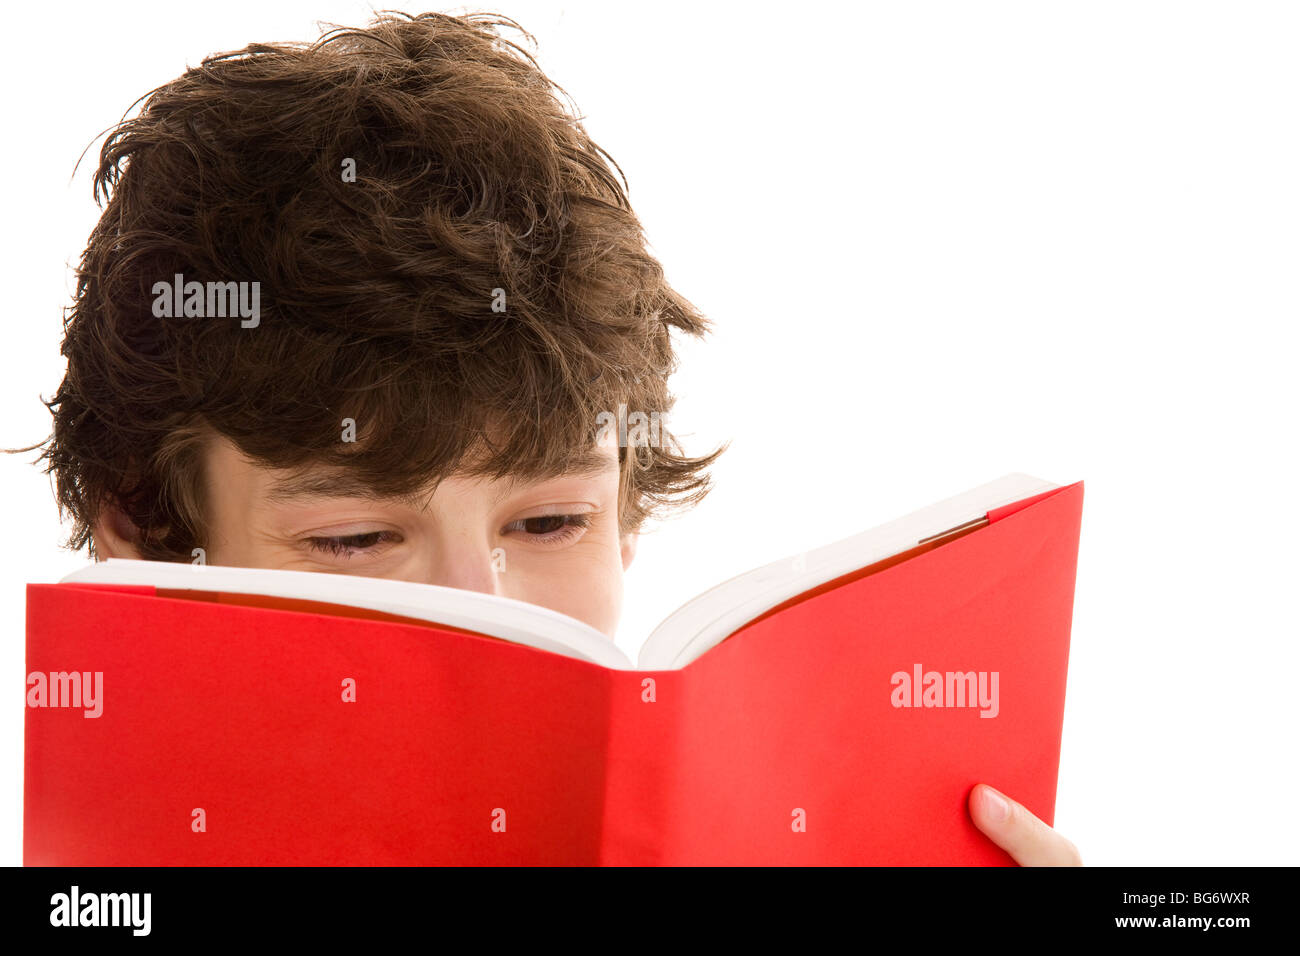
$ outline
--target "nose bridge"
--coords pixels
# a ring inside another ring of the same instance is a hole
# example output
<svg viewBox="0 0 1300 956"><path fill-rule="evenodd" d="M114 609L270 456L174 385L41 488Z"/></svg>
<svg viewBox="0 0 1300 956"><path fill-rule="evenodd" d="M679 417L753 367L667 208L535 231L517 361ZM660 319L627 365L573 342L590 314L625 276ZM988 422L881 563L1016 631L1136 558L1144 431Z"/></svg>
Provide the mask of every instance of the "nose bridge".
<svg viewBox="0 0 1300 956"><path fill-rule="evenodd" d="M491 488L481 480L451 476L438 483L425 506L421 517L429 534L426 553L422 556L423 578L432 584L489 594L502 594L499 577L494 568L493 548L500 543L496 533Z"/></svg>
<svg viewBox="0 0 1300 956"><path fill-rule="evenodd" d="M430 583L442 586L492 594L498 593L499 583L497 574L493 567L492 544L477 535L461 531L442 536L436 548L436 553L430 567Z"/></svg>

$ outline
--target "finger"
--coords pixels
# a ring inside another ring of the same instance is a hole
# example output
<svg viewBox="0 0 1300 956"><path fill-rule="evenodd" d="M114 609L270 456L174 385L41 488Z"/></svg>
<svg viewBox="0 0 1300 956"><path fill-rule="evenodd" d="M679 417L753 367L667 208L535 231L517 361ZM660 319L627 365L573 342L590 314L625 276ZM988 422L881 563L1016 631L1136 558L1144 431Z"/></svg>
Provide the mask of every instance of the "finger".
<svg viewBox="0 0 1300 956"><path fill-rule="evenodd" d="M1074 844L1058 833L1020 804L991 787L981 784L973 788L969 800L969 809L975 825L1022 866L1082 866L1081 856Z"/></svg>

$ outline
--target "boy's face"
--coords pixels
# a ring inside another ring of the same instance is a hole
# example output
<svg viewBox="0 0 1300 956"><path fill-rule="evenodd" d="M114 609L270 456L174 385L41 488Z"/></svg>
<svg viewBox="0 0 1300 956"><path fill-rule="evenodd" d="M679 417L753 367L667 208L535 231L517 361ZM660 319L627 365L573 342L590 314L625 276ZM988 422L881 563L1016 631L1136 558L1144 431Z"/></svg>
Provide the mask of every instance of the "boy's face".
<svg viewBox="0 0 1300 956"><path fill-rule="evenodd" d="M308 473L308 479L253 464L220 435L209 442L205 462L210 540L205 544L206 564L331 572L406 580L495 594L536 604L570 615L613 638L622 604L622 573L634 555L636 537L618 532L619 465L615 444L598 446L600 469L590 474L574 473L530 483L454 476L410 499L382 499L343 489L324 468ZM117 531L101 522L95 531L96 551L104 557L137 557Z"/></svg>

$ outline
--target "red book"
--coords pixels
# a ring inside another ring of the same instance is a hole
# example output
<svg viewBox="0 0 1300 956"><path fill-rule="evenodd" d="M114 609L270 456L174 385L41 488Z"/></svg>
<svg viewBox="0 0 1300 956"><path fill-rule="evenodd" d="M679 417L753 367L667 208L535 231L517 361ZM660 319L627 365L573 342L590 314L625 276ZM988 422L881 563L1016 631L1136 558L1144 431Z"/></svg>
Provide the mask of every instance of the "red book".
<svg viewBox="0 0 1300 956"><path fill-rule="evenodd" d="M602 634L570 618L533 605L455 589L345 575L113 560L94 565L55 584L28 584L24 856L26 865L807 864L1007 864L1013 861L972 826L965 802L974 783L989 783L1053 822L1083 488L1011 475L863 534L736 577L683 606L650 635L635 666Z"/></svg>

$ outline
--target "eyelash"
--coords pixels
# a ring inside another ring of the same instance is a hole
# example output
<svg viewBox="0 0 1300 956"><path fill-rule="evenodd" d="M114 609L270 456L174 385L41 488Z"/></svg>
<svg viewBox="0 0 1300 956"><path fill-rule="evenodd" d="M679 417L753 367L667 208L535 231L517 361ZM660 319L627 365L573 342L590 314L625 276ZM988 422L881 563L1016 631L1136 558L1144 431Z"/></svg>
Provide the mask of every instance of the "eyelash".
<svg viewBox="0 0 1300 956"><path fill-rule="evenodd" d="M540 515L518 520L507 525L503 531L507 532L514 530L526 531L525 525L529 522L541 521L546 522L559 519L563 522L560 528L549 532L528 534L528 539L545 544L550 544L566 542L580 536L582 532L591 526L592 516L586 512L581 514L568 514Z"/></svg>
<svg viewBox="0 0 1300 956"><path fill-rule="evenodd" d="M399 537L396 533L388 531L375 531L361 534L329 537L313 537L307 539L309 545L315 550L324 551L336 555L342 554L347 558L354 554L372 550L380 543L385 543ZM359 543L368 539L375 539L368 545Z"/></svg>
<svg viewBox="0 0 1300 956"><path fill-rule="evenodd" d="M376 531L360 534L326 537L311 537L306 540L312 549L348 557L355 554L373 550L379 545L400 537L396 533L388 531ZM567 514L563 515L541 515L518 520L507 525L503 531L517 530L527 532L526 526L528 522L562 520L562 526L554 531L527 534L532 540L547 544L566 542L577 537L591 525L591 514Z"/></svg>

